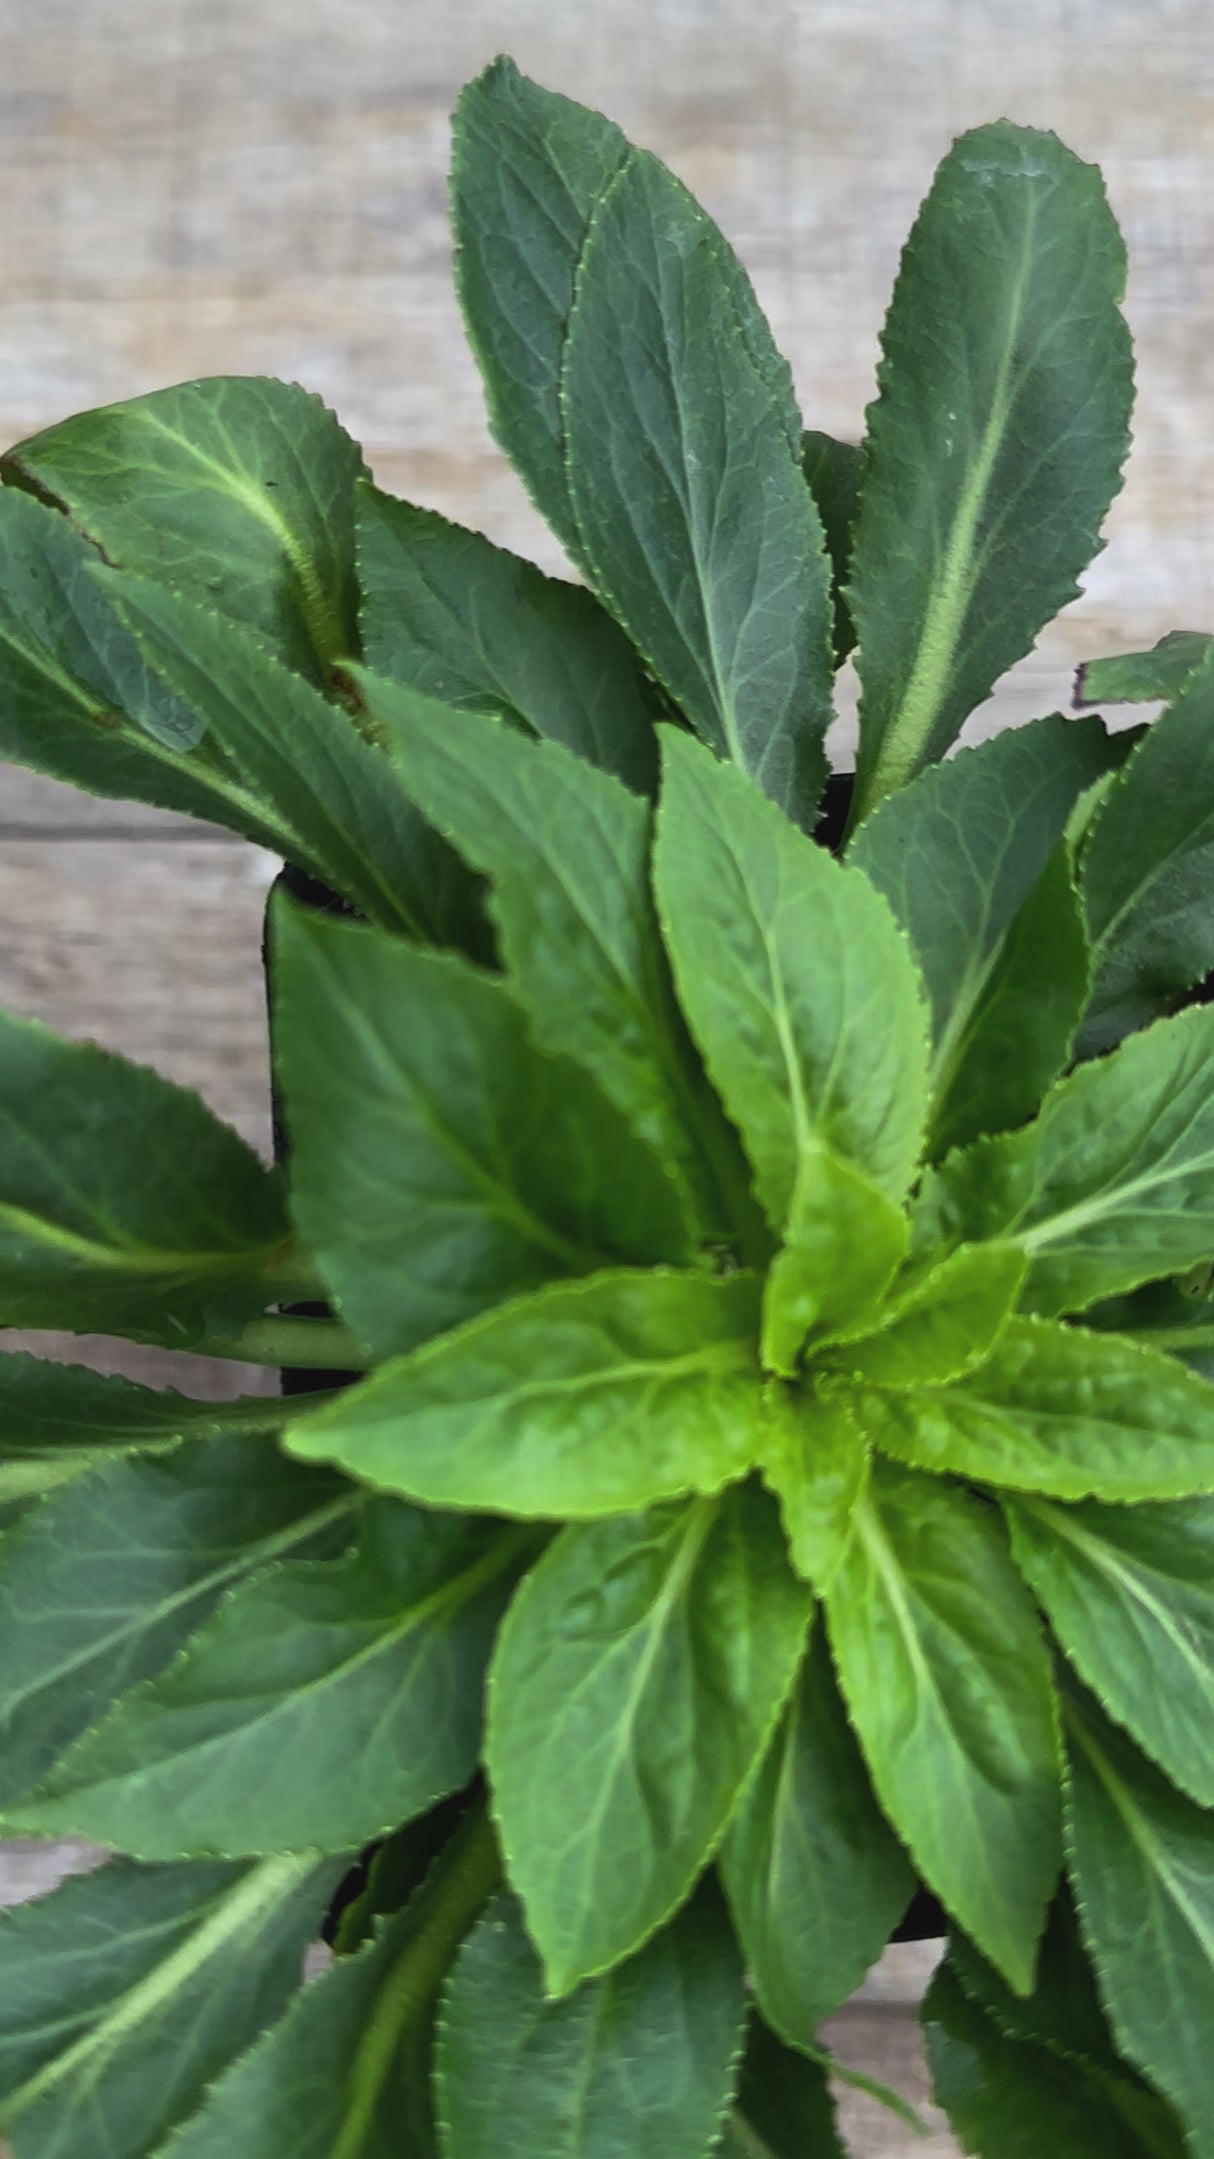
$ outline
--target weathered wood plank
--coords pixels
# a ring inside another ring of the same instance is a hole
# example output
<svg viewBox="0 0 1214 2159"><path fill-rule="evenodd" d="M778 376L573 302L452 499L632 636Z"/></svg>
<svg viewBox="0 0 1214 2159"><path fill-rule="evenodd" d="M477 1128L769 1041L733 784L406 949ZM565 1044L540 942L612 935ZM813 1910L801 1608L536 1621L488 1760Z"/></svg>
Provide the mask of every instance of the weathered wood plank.
<svg viewBox="0 0 1214 2159"><path fill-rule="evenodd" d="M268 1144L268 1060L260 956L261 923L266 891L276 866L272 857L240 842L159 836L116 844L101 837L65 839L11 837L0 843L0 917L7 929L0 960L0 1003L75 1037L94 1039L199 1090L215 1110L265 1150Z"/></svg>

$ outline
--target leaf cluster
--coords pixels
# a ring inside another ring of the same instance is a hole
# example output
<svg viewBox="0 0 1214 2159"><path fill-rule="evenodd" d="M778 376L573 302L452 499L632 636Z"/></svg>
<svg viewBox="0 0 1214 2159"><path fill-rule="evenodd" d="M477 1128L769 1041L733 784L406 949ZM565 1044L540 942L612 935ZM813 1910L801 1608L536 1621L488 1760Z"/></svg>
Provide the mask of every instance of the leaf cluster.
<svg viewBox="0 0 1214 2159"><path fill-rule="evenodd" d="M311 1391L209 1404L12 1352L0 1356L0 1822L16 1834L89 1836L121 1856L0 1922L0 2129L14 2158L705 2159L839 2159L830 2059L818 2035L926 1888L950 1943L923 2012L937 2094L968 2149L992 2159L1169 2159L1214 2153L1214 1302L1214 883L1214 652L1195 632L1085 670L1080 702L1165 701L1149 730L1054 714L944 760L967 717L1077 588L1122 471L1132 390L1120 239L1097 174L1050 136L1001 122L964 135L942 162L902 258L861 448L804 429L790 378L737 256L675 177L610 123L496 62L460 100L452 181L458 286L495 433L583 580L564 582L372 484L355 444L304 390L254 379L195 382L70 420L9 452L0 489L0 752L77 785L222 821L293 865L269 913L274 1065L288 1154L268 1169L192 1095L125 1061L0 1014L0 1322L126 1338L315 1375ZM852 654L862 689L857 772L828 776L837 668ZM334 1954L305 1989L302 1958L324 1926Z"/></svg>

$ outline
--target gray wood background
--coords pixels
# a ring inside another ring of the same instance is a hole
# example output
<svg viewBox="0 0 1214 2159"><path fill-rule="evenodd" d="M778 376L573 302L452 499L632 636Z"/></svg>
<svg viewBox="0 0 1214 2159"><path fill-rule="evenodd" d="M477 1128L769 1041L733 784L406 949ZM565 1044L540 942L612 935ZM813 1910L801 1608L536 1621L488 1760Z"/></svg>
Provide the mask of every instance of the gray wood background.
<svg viewBox="0 0 1214 2159"><path fill-rule="evenodd" d="M1129 475L1083 597L975 724L983 729L1065 703L1075 660L1209 622L1214 493L1214 51L1200 0L772 0L601 0L595 11L541 0L161 0L0 0L0 445L78 409L203 373L277 373L322 391L364 443L378 479L558 568L559 558L488 439L450 288L445 196L448 113L459 84L503 46L538 77L606 109L685 177L740 248L791 361L810 424L858 435L897 252L934 164L956 130L1000 113L1050 127L1103 166L1132 250L1128 306L1138 346L1139 420ZM264 1145L268 1094L256 940L272 863L247 846L145 810L95 803L0 766L0 1002L159 1065ZM925 2091L906 2007L924 1960L895 1954L838 2027L848 2057ZM917 2143L862 2100L845 2100L858 2159L953 2152L944 2132ZM11 1848L0 1864L0 1897L28 1893L84 1854ZM93 1360L147 1372L155 1361L91 1344ZM193 1369L185 1384L231 1386Z"/></svg>

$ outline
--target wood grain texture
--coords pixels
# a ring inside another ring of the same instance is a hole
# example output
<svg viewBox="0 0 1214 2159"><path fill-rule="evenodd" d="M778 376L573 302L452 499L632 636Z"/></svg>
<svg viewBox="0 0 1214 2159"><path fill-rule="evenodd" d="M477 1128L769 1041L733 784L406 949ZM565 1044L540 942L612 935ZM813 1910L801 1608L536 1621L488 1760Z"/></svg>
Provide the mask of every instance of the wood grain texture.
<svg viewBox="0 0 1214 2159"><path fill-rule="evenodd" d="M740 248L789 357L809 422L855 438L871 388L878 329L904 235L936 161L957 129L1000 113L1055 129L1103 167L1130 243L1140 397L1131 473L1084 595L970 732L1065 705L1074 660L1210 621L1214 558L1214 59L1203 0L982 0L780 0L763 10L719 0L601 0L591 12L552 0L459 0L117 0L0 0L0 445L78 409L204 373L270 371L319 389L361 438L378 479L558 568L561 558L491 444L450 287L445 194L448 113L459 84L505 43L540 78L606 109L685 177ZM252 850L143 808L94 802L31 776L0 770L0 999L76 1035L90 1034L199 1087L216 1109L264 1145L267 1091L257 936L268 863ZM923 2092L916 2036L901 2013L868 2000L847 2011L835 2036L848 2058ZM844 2111L857 2159L954 2151L943 2131L921 2145L851 2094ZM0 1898L30 1884L29 1854L17 1851L0 1871Z"/></svg>

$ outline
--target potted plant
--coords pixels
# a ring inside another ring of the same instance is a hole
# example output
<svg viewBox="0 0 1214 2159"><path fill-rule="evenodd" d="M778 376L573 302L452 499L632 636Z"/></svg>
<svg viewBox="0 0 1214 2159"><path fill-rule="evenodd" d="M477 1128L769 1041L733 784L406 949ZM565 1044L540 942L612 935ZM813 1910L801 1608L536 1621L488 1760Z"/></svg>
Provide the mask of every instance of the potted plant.
<svg viewBox="0 0 1214 2159"><path fill-rule="evenodd" d="M496 434L586 582L564 583L370 484L355 446L315 398L266 380L205 380L69 420L12 451L0 493L0 749L44 773L221 821L281 854L340 913L279 892L270 909L275 1061L290 1162L268 1170L187 1091L14 1016L0 1021L0 1310L7 1325L97 1332L332 1377L317 1391L215 1405L11 1353L0 1362L0 1819L14 1834L90 1836L120 1856L0 1923L0 2128L14 2159L283 2159L823 2158L841 2151L818 2026L855 1988L919 1892L938 1899L949 1950L923 2009L937 2094L966 2149L996 2159L1158 2159L1214 2153L1214 1581L1214 1016L1197 989L1214 963L1214 657L1195 634L1085 672L1081 699L1168 698L1149 730L1054 714L941 762L967 716L1075 590L1120 477L1132 394L1120 240L1097 173L1050 136L1001 122L962 137L943 161L902 258L862 451L804 431L789 379L738 259L675 178L609 123L497 62L463 94L452 194L460 291ZM857 774L827 780L833 674L855 643L862 694ZM305 1987L300 1967L328 1912L335 1958Z"/></svg>

